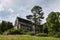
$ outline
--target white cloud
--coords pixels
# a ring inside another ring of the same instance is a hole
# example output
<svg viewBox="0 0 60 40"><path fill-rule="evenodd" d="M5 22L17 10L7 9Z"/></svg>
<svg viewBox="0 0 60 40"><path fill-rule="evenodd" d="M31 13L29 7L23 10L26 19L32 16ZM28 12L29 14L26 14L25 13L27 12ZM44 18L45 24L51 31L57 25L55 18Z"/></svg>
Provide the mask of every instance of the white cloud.
<svg viewBox="0 0 60 40"><path fill-rule="evenodd" d="M2 10L9 8L13 2L12 0L0 0L0 11L4 11Z"/></svg>
<svg viewBox="0 0 60 40"><path fill-rule="evenodd" d="M50 10L48 11L56 11L60 12L60 0L55 0L52 5L51 3L49 7Z"/></svg>
<svg viewBox="0 0 60 40"><path fill-rule="evenodd" d="M2 4L0 4L0 11L4 11L4 8Z"/></svg>
<svg viewBox="0 0 60 40"><path fill-rule="evenodd" d="M12 13L15 11L11 8L9 8L8 11L10 11Z"/></svg>
<svg viewBox="0 0 60 40"><path fill-rule="evenodd" d="M12 0L1 0L1 3L5 5L10 4L14 1Z"/></svg>

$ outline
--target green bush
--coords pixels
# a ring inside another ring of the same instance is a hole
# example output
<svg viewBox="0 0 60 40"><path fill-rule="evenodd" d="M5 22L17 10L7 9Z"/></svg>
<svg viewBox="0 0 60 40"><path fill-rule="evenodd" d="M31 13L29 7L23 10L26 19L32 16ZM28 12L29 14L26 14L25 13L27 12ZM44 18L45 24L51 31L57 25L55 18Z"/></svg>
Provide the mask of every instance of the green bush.
<svg viewBox="0 0 60 40"><path fill-rule="evenodd" d="M22 34L22 33L19 28L17 31L16 29L13 29L9 31L11 35L12 34Z"/></svg>
<svg viewBox="0 0 60 40"><path fill-rule="evenodd" d="M0 36L2 33L3 32L0 32Z"/></svg>
<svg viewBox="0 0 60 40"><path fill-rule="evenodd" d="M26 30L18 29L17 30L13 28L8 30L9 34L25 34L27 31Z"/></svg>
<svg viewBox="0 0 60 40"><path fill-rule="evenodd" d="M60 37L60 32L58 32L53 36L56 37Z"/></svg>
<svg viewBox="0 0 60 40"><path fill-rule="evenodd" d="M28 32L27 32L24 34L30 35L34 35L36 34L32 31Z"/></svg>
<svg viewBox="0 0 60 40"><path fill-rule="evenodd" d="M60 37L60 32L49 32L48 36L55 37Z"/></svg>
<svg viewBox="0 0 60 40"><path fill-rule="evenodd" d="M13 24L11 22L3 21L0 23L0 31L4 33L5 31L10 29L13 28Z"/></svg>
<svg viewBox="0 0 60 40"><path fill-rule="evenodd" d="M22 29L18 29L20 30L20 33L24 34L28 31Z"/></svg>
<svg viewBox="0 0 60 40"><path fill-rule="evenodd" d="M58 37L60 37L60 31L58 34Z"/></svg>
<svg viewBox="0 0 60 40"><path fill-rule="evenodd" d="M44 37L49 35L45 33L39 33L35 35L38 36L44 36Z"/></svg>
<svg viewBox="0 0 60 40"><path fill-rule="evenodd" d="M10 29L4 32L10 32L7 34L16 34L17 32L18 31L13 28Z"/></svg>
<svg viewBox="0 0 60 40"><path fill-rule="evenodd" d="M54 36L55 34L55 32L50 32L49 31L48 36Z"/></svg>

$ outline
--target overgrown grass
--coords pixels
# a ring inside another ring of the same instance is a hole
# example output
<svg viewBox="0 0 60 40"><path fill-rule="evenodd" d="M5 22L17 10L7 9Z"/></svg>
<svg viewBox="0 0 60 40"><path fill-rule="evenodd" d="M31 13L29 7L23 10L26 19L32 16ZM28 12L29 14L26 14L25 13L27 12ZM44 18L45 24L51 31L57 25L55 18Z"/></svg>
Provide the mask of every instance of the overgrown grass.
<svg viewBox="0 0 60 40"><path fill-rule="evenodd" d="M0 40L60 40L60 38L56 38L50 37L39 37L35 36L23 35L0 35Z"/></svg>

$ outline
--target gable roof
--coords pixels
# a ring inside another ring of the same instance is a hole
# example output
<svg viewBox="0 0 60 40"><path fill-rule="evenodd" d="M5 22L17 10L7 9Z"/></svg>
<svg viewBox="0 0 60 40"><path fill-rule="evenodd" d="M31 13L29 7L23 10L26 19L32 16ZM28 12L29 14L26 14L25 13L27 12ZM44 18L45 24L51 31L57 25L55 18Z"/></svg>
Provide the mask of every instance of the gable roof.
<svg viewBox="0 0 60 40"><path fill-rule="evenodd" d="M26 19L25 19L18 17L17 16L18 21L26 23L32 24L32 22Z"/></svg>

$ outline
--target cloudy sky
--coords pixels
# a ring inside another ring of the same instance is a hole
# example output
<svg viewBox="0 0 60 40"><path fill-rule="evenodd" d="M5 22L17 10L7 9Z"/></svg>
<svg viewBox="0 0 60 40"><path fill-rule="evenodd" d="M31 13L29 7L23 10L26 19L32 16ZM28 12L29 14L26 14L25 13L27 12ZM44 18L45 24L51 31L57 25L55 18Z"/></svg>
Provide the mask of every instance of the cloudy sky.
<svg viewBox="0 0 60 40"><path fill-rule="evenodd" d="M44 15L45 19L43 20L43 24L44 23L47 16L49 12L54 11L59 11L60 13L60 0L0 0L0 21L3 20L9 21L13 23L14 23L16 16L18 16L24 18L25 18L26 15L32 14L31 11L32 7L36 5L38 5L42 7L44 12Z"/></svg>

